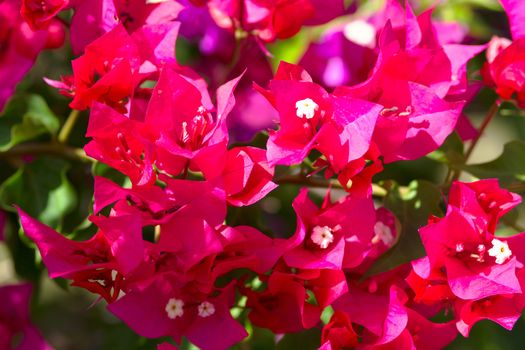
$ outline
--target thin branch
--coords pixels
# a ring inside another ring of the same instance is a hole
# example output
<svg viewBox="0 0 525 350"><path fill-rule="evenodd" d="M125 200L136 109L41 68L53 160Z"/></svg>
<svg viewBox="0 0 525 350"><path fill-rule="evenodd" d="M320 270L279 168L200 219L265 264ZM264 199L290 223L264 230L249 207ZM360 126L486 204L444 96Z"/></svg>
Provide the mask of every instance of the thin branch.
<svg viewBox="0 0 525 350"><path fill-rule="evenodd" d="M0 153L0 159L6 159L14 157L19 157L27 155L52 155L71 160L89 163L90 162L95 162L95 160L87 156L82 149L70 147L59 143L24 143L16 146L6 151Z"/></svg>
<svg viewBox="0 0 525 350"><path fill-rule="evenodd" d="M337 180L328 180L310 177L295 176L291 175L286 175L273 180L274 182L280 185L287 184L294 184L301 185L309 187L318 188L326 188L330 187L334 188L345 189ZM384 188L376 184L372 184L372 190L373 196L379 197L383 197L387 195L388 191Z"/></svg>
<svg viewBox="0 0 525 350"><path fill-rule="evenodd" d="M516 192L518 193L525 192L525 182L521 182L517 183L510 184L507 186L505 186L507 190L511 191L512 192Z"/></svg>
<svg viewBox="0 0 525 350"><path fill-rule="evenodd" d="M480 127L478 130L478 133L472 142L467 149L464 162L467 164L469 159L479 142L486 129L495 116L496 116L500 106L500 101L496 100L491 106ZM447 180L446 182L449 183L459 178L462 172L462 169L456 169Z"/></svg>
<svg viewBox="0 0 525 350"><path fill-rule="evenodd" d="M81 113L77 110L72 110L62 127L58 135L57 139L59 143L67 143L67 142L72 131L77 121L80 114Z"/></svg>

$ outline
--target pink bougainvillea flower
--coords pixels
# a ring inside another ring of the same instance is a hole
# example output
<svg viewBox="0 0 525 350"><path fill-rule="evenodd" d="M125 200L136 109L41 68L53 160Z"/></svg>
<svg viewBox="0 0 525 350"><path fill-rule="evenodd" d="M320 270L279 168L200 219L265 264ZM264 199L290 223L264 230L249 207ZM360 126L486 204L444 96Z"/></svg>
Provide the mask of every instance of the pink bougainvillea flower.
<svg viewBox="0 0 525 350"><path fill-rule="evenodd" d="M344 295L335 302L333 306L336 311L342 312L346 313L351 320L358 325L364 327L362 337L364 343L370 346L374 345L377 346L386 344L391 342L398 338L406 328L408 323L408 312L403 303L405 297L403 292L394 286L385 291L371 290L374 292L364 291L350 286L348 293Z"/></svg>
<svg viewBox="0 0 525 350"><path fill-rule="evenodd" d="M398 240L398 224L393 213L384 207L381 207L375 210L375 222L373 230L373 236L371 240L372 248L367 257L371 259L375 259L383 254L393 246Z"/></svg>
<svg viewBox="0 0 525 350"><path fill-rule="evenodd" d="M199 170L197 164L191 160L198 155L201 150L205 150L205 155L201 155L200 160L209 161L219 158L225 152L228 141L228 134L226 119L235 104L233 92L241 77L231 80L217 89L217 106L215 110L205 88L201 86L197 87L168 66L162 71L149 103L144 122L151 129L156 141L159 168L175 175L184 170Z"/></svg>
<svg viewBox="0 0 525 350"><path fill-rule="evenodd" d="M53 349L44 339L38 330L32 324L30 320L30 300L32 289L31 284L20 284L16 285L8 285L0 287L0 297L3 302L0 306L0 349L14 349L13 344L16 344L16 350L51 350Z"/></svg>
<svg viewBox="0 0 525 350"><path fill-rule="evenodd" d="M398 350L413 349L411 350L421 349L438 350L443 349L456 338L457 332L453 322L441 324L431 322L426 318L412 310L407 309L409 316L409 321L405 330L402 331L400 335L390 342L379 345L365 345L361 349L372 350Z"/></svg>
<svg viewBox="0 0 525 350"><path fill-rule="evenodd" d="M369 150L360 158L349 162L339 173L337 177L340 184L349 192L361 197L370 197L372 193L372 187L371 185L373 176L383 170L383 164L378 147L372 143ZM322 159L320 159L313 164L322 168L326 162ZM325 176L330 175L334 170L330 169L329 164L327 164L328 168L327 172L325 172Z"/></svg>
<svg viewBox="0 0 525 350"><path fill-rule="evenodd" d="M80 54L86 46L98 38L111 30L121 23L130 34L145 25L152 25L168 23L175 20L183 7L179 2L172 0L150 3L142 1L112 0L80 0L74 2L72 6L75 12L72 18L70 29L72 50L76 54Z"/></svg>
<svg viewBox="0 0 525 350"><path fill-rule="evenodd" d="M423 156L438 148L454 129L464 103L449 103L438 97L428 88L416 83L400 81L391 81L392 85L398 88L385 90L378 102L386 106L380 113L372 139L377 145L386 162L415 159Z"/></svg>
<svg viewBox="0 0 525 350"><path fill-rule="evenodd" d="M441 44L436 34L431 18L431 11L425 12L416 18L408 5L405 9L396 1L388 1L383 15L379 15L375 20L382 29L378 42L379 52L375 67L370 70L368 79L360 84L348 87L337 88L334 94L338 96L351 96L381 104L384 108L378 120L372 141L378 145L387 162L404 159L416 159L438 148L455 127L464 105L465 100L473 93L467 79L466 65L469 60L483 50L485 46L470 46L455 44Z"/></svg>
<svg viewBox="0 0 525 350"><path fill-rule="evenodd" d="M489 50L487 50L487 61L483 67L482 72L484 81L488 86L493 87L501 98L508 100L516 98L518 104L521 108L525 106L525 37L521 37L510 43L504 39L498 38L492 40L489 44ZM494 58L494 52L500 52Z"/></svg>
<svg viewBox="0 0 525 350"><path fill-rule="evenodd" d="M325 155L335 171L339 171L351 161L360 158L369 150L371 136L375 122L381 107L375 104L353 98L332 96L321 87L311 81L311 77L302 68L285 63L281 63L274 79L270 82L269 91L258 89L274 106L279 113L280 119L280 125L278 130L271 133L267 146L269 163L287 165L300 163L313 148L317 149Z"/></svg>
<svg viewBox="0 0 525 350"><path fill-rule="evenodd" d="M82 287L98 294L108 301L115 300L118 296L123 277L133 271L142 262L144 255L144 251L141 233L140 219L132 216L120 217L92 217L92 221L100 228L97 234L87 241L73 241L66 238L57 232L34 219L19 209L19 213L23 229L27 236L36 243L51 278L63 277L73 280L73 285ZM114 276L113 271L117 272Z"/></svg>
<svg viewBox="0 0 525 350"><path fill-rule="evenodd" d="M157 186L137 187L130 189L125 189L102 177L95 177L94 192L94 213L97 214L106 207L113 204L112 215L137 215L141 217L143 225L156 225L167 222L176 213L190 217L196 217L204 219L213 226L222 224L226 215L226 206L224 192L205 181L196 181L162 178L166 183L166 187L163 189Z"/></svg>
<svg viewBox="0 0 525 350"><path fill-rule="evenodd" d="M410 334L415 349L421 349L438 350L446 348L457 336L457 332L454 325L454 322L440 323L436 323L432 322L422 315L411 309L408 309L408 319L407 330Z"/></svg>
<svg viewBox="0 0 525 350"><path fill-rule="evenodd" d="M464 93L468 86L466 66L470 59L485 49L485 45L462 45L457 42L443 44L435 22L432 18L433 9L428 10L416 17L409 4L403 7L400 2L393 0L388 0L385 5L384 9L370 20L377 28L382 30L378 41L379 57L370 80L381 78L385 75L422 84L432 88L433 92L442 99L448 94L457 94Z"/></svg>
<svg viewBox="0 0 525 350"><path fill-rule="evenodd" d="M525 298L522 292L511 294L501 294L492 296L477 300L472 300L466 301L458 299L455 304L456 318L456 325L458 330L463 336L468 337L471 328L479 321L486 319L492 320L508 330L512 329L514 325L520 317L525 306ZM523 244L525 236L523 233L502 240L502 247L513 251L520 263L525 258ZM522 289L525 287L525 269L519 268L516 273Z"/></svg>
<svg viewBox="0 0 525 350"><path fill-rule="evenodd" d="M64 30L62 25L55 25L47 30L39 30L33 31L29 26L22 18L19 12L21 3L17 0L5 0L0 3L0 41L1 45L0 54L0 112L2 111L7 100L14 93L16 86L22 79L30 69L38 55L43 49L57 47L62 45Z"/></svg>
<svg viewBox="0 0 525 350"><path fill-rule="evenodd" d="M295 275L296 280L302 280L307 288L313 295L317 304L321 310L330 305L341 296L348 291L348 287L345 274L342 270L334 269L314 269L310 270L299 270Z"/></svg>
<svg viewBox="0 0 525 350"><path fill-rule="evenodd" d="M222 242L223 249L215 258L212 272L213 276L217 277L233 270L238 269L248 269L259 274L263 274L270 270L275 264L278 259L282 256L285 246L283 241L270 238L251 226L241 226L231 227L225 226L220 229L220 238Z"/></svg>
<svg viewBox="0 0 525 350"><path fill-rule="evenodd" d="M160 24L146 25L137 30L131 36L127 33L123 25L118 25L86 46L84 55L72 61L73 75L64 77L59 81L45 79L47 83L59 89L62 94L73 98L70 107L79 110L88 108L96 101L107 104L122 112L132 112L135 92L140 96L140 92L152 90L138 88L140 84L147 79L155 79L161 66L168 65L172 66L181 73L196 80L201 79L188 68L179 67L176 62L174 49L180 23L174 22ZM144 119L143 112L139 119Z"/></svg>
<svg viewBox="0 0 525 350"><path fill-rule="evenodd" d="M93 105L91 112L86 136L93 139L84 147L87 155L107 164L130 177L132 183L139 185L145 185L153 183L156 178L153 169L153 163L155 158L153 143L142 135L141 129L144 129L143 124L136 120L132 120L126 116L119 113L106 105L97 103Z"/></svg>
<svg viewBox="0 0 525 350"><path fill-rule="evenodd" d="M153 72L157 72L158 68L166 64L176 67L182 72L190 76L195 74L188 69L177 66L175 52L175 43L179 34L180 23L175 22L164 23L145 25L134 31L131 36L138 49L141 59L141 72L145 73L149 70Z"/></svg>
<svg viewBox="0 0 525 350"><path fill-rule="evenodd" d="M458 330L464 337L468 336L474 324L484 319L488 319L497 323L506 329L511 330L520 317L525 304L525 300L522 293L518 294L506 294L493 296L478 300L470 300L468 301L458 300L455 306L458 320L456 324Z"/></svg>
<svg viewBox="0 0 525 350"><path fill-rule="evenodd" d="M284 259L289 266L298 268L309 269L325 268L330 269L352 268L360 264L366 256L374 232L375 212L372 198L354 198L349 195L339 202L332 204L329 198L331 194L328 193L322 208L318 208L308 197L308 189L303 189L292 203L297 216L297 226L295 234L290 238L288 251L284 254Z"/></svg>
<svg viewBox="0 0 525 350"><path fill-rule="evenodd" d="M358 343L358 336L354 330L351 322L347 314L342 312L336 311L332 316L329 323L326 324L323 328L321 342L322 346L319 349L328 350L337 350L356 347Z"/></svg>
<svg viewBox="0 0 525 350"><path fill-rule="evenodd" d="M34 30L45 29L50 24L52 19L62 10L68 6L70 0L22 0L21 14L24 19L30 26Z"/></svg>
<svg viewBox="0 0 525 350"><path fill-rule="evenodd" d="M319 320L322 311L321 307L308 302L307 290L305 286L305 279L311 282L314 290L316 284L312 279L317 279L326 287L318 290L319 296L325 296L325 299L321 298L320 300L329 303L346 291L346 282L344 276L340 270L317 270L312 277L310 272L306 272L307 276L299 276L289 273L274 271L267 279L267 288L260 293L247 288L240 291L247 296L247 307L251 309L249 316L250 321L256 326L270 329L273 333L285 333L296 332L313 327ZM319 274L328 274L325 277ZM330 272L334 271L335 275Z"/></svg>
<svg viewBox="0 0 525 350"><path fill-rule="evenodd" d="M48 81L52 86L62 89L60 93L73 98L70 104L70 108L82 110L88 108L95 100L124 111L125 100L131 96L135 87L140 83L141 77L139 70L141 63L138 48L126 31L123 26L119 25L87 46L84 55L72 61L73 71L73 76L65 78L62 82Z"/></svg>
<svg viewBox="0 0 525 350"><path fill-rule="evenodd" d="M351 87L343 87L336 89L335 96L352 96L369 100L384 106L377 121L372 141L377 144L386 163L398 160L416 159L438 148L454 129L464 104L460 102L447 102L443 98L451 87L451 64L443 48L412 51L403 50L391 27L387 24L380 37L380 54L373 72L369 79L361 84ZM439 69L430 69L440 59Z"/></svg>
<svg viewBox="0 0 525 350"><path fill-rule="evenodd" d="M522 293L516 274L516 268L520 265L506 244L485 231L483 227L476 226L470 218L462 214L460 210L450 206L446 217L434 223L428 225L420 229L420 234L430 262L431 267L444 268L446 272L449 285L454 295L466 300L474 300L502 294Z"/></svg>
<svg viewBox="0 0 525 350"><path fill-rule="evenodd" d="M209 170L210 174L203 176L213 178L218 176L216 168L209 165L213 162L222 159L226 162L225 154L228 141L228 134L225 121L235 102L233 91L240 77L225 84L217 90L217 112L212 114L214 108L205 88L188 80L166 65L157 84L142 119L137 118L140 114L129 116L123 115L103 105L97 104L93 106L88 128L87 135L93 139L85 148L87 154L114 167L130 177L135 185L150 185L155 181L156 176L153 165L173 176L183 172ZM270 179L272 173L268 165L245 170L245 175L254 175L256 180ZM264 155L249 151L259 161ZM233 189L232 195L236 195L238 190ZM254 188L246 188L248 192ZM198 156L199 161L193 161ZM199 164L203 166L201 170Z"/></svg>
<svg viewBox="0 0 525 350"><path fill-rule="evenodd" d="M230 1L208 0L207 2L210 13L216 22L218 26L232 30L240 29L258 36L261 39L266 42L274 41L276 39L286 39L296 34L304 24L322 24L334 18L343 13L344 9L343 1L330 1L329 4L318 0L282 0L261 2L257 2L245 0L241 1ZM302 10L297 11L298 7Z"/></svg>
<svg viewBox="0 0 525 350"><path fill-rule="evenodd" d="M159 250L175 253L179 262L178 267L181 271L186 272L207 257L211 255L219 254L223 248L219 233L203 219L195 217L188 217L184 215L176 214L167 222L160 225L159 246Z"/></svg>
<svg viewBox="0 0 525 350"><path fill-rule="evenodd" d="M225 190L227 198L229 204L237 206L250 205L264 197L271 191L278 186L271 181L274 173L274 167L268 164L266 157L266 151L258 148L246 146L247 147L236 147L221 154L219 159L216 158L212 163L205 150L196 158L196 162L208 180L213 182L217 186Z"/></svg>
<svg viewBox="0 0 525 350"><path fill-rule="evenodd" d="M123 321L139 335L150 338L156 338L166 336L172 337L179 344L183 335L194 344L204 350L227 349L247 336L247 332L241 324L234 320L230 313L234 295L234 289L232 284L221 290L216 290L219 294L215 296L205 295L188 291L177 276L172 273L158 275L149 283L132 290L115 302L108 306L109 310Z"/></svg>
<svg viewBox="0 0 525 350"><path fill-rule="evenodd" d="M434 305L449 302L447 301L456 299L449 286L446 273L439 268L432 268L428 257L424 257L412 262L412 270L406 278L406 281L415 294L414 299L418 304L429 305Z"/></svg>
<svg viewBox="0 0 525 350"><path fill-rule="evenodd" d="M490 233L495 233L497 223L502 216L521 203L521 196L501 188L498 183L498 179L484 179L472 183L454 182L451 187L449 194L449 200L448 204L459 209L464 213L470 214L472 218L478 225L482 224L487 228Z"/></svg>
<svg viewBox="0 0 525 350"><path fill-rule="evenodd" d="M279 130L271 133L267 146L268 152L268 158L271 163L288 165L300 163L308 154L315 144L318 136L318 130L322 127L324 120L330 118L333 113L329 94L320 87L309 80L305 81L287 80L279 80L273 79L270 84L267 97L279 113ZM278 71L276 78L280 75ZM279 70L283 70L281 65Z"/></svg>
<svg viewBox="0 0 525 350"><path fill-rule="evenodd" d="M486 53L487 61L481 71L484 81L488 86L493 87L501 98L508 100L515 98L519 106L523 108L525 105L525 30L522 25L525 11L525 5L522 1L516 0L500 0L508 16L512 35L513 41L495 36L490 42Z"/></svg>

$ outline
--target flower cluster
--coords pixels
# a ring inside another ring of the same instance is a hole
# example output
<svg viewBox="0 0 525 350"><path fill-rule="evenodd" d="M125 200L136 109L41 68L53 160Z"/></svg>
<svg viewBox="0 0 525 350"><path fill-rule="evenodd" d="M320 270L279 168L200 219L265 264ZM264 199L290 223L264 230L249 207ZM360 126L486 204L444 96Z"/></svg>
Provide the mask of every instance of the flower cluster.
<svg viewBox="0 0 525 350"><path fill-rule="evenodd" d="M522 200L519 196L499 187L497 180L452 183L444 218L433 217L419 231L427 256L370 277L366 272L399 241L403 228L394 213L374 200L372 178L390 163L421 158L438 149L455 130L465 139L472 137L472 129L462 111L481 86L467 78L467 63L487 45L462 45L463 34L456 27L433 21L431 9L416 16L411 7L392 0L371 17L355 19L329 32L307 49L299 65L282 62L273 76L267 60L262 67L253 68L267 53L266 43L294 36L303 26L322 24L349 12L341 1L295 0L257 1L125 1L111 0L22 1L17 24L0 20L0 38L16 35L2 26L27 26L23 33L37 36L52 32L59 11L75 10L69 27L72 49L79 56L71 62L72 75L45 81L70 99L70 108L90 111L84 153L129 178L127 186L101 176L95 176L93 210L89 218L97 232L85 242L69 239L18 209L23 231L36 244L51 278L64 278L106 300L109 310L141 336L152 338L170 337L179 344L183 337L204 350L226 349L248 337L246 322L280 335L320 327L323 311L334 311L322 328L321 349L442 349L460 333L466 337L476 321L488 318L510 330L525 306L521 285L525 282L523 233L507 238L495 236L499 219ZM295 232L275 231L271 234L261 227L235 224L231 214L241 207L253 206L286 182L310 183L314 180L342 189L335 200L330 188L321 203L315 202L312 189L301 187L292 204L296 219ZM514 40L495 39L489 44L483 78L503 98L525 102L525 51L516 18ZM253 112L252 119L277 120L277 125L269 131L265 148L238 143L231 133L233 116ZM220 60L209 64L209 76L198 65L184 66L177 61L174 48L179 36L199 42L199 47L207 57L238 58L227 74L217 74ZM0 57L20 54L14 42ZM446 321L437 324L433 317L446 312ZM42 47L33 46L29 64ZM202 19L202 26L194 27L195 16ZM10 6L18 1L4 1L0 6ZM285 177L274 176L279 171L287 172ZM168 342L158 349L170 349Z"/></svg>
<svg viewBox="0 0 525 350"><path fill-rule="evenodd" d="M525 30L521 22L525 12L525 3L513 0L501 0L502 3L509 16L513 41L509 39L495 36L490 42L486 54L487 61L482 69L483 79L488 86L494 87L497 93L504 99L510 99L515 96L520 107L525 107L525 78L523 72L523 68L525 64Z"/></svg>
<svg viewBox="0 0 525 350"><path fill-rule="evenodd" d="M23 78L33 65L36 58L42 50L60 47L64 43L65 35L65 31L61 22L55 19L49 19L46 27L40 27L36 28L24 20L20 13L20 0L5 0L0 3L0 112L2 111L7 100L14 92L16 85Z"/></svg>
<svg viewBox="0 0 525 350"><path fill-rule="evenodd" d="M416 300L427 306L438 308L454 308L456 327L461 334L468 336L470 330L475 323L482 319L490 319L510 330L520 316L525 304L525 300L521 285L525 282L522 268L525 257L521 251L525 237L523 233L505 238L493 235L499 218L521 202L521 197L499 187L495 180L481 180L473 183L454 183L450 192L446 216L442 218L430 218L430 224L420 229L420 234L428 256L413 262L411 276L406 280L414 290Z"/></svg>

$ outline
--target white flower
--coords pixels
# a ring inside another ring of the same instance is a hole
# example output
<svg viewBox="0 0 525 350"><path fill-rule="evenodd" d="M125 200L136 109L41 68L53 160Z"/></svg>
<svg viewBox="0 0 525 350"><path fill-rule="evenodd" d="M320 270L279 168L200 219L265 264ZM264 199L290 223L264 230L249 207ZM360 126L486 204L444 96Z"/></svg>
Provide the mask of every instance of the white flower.
<svg viewBox="0 0 525 350"><path fill-rule="evenodd" d="M383 222L379 221L374 225L374 230L375 236L381 240L385 245L390 246L395 242L395 239L389 226L385 225Z"/></svg>
<svg viewBox="0 0 525 350"><path fill-rule="evenodd" d="M312 231L311 238L311 240L321 248L326 249L329 245L331 243L334 241L334 237L332 233L332 229L326 226L315 226Z"/></svg>
<svg viewBox="0 0 525 350"><path fill-rule="evenodd" d="M198 314L199 316L204 318L213 315L215 312L215 308L213 304L207 301L205 301L198 305Z"/></svg>
<svg viewBox="0 0 525 350"><path fill-rule="evenodd" d="M496 263L498 264L502 264L506 261L511 257L512 253L507 243L494 238L491 242L493 246L492 247L492 248L488 250L488 254L491 256L496 258Z"/></svg>
<svg viewBox="0 0 525 350"><path fill-rule="evenodd" d="M165 310L168 315L169 319L174 319L178 317L180 317L184 314L184 310L183 309L184 303L183 301L179 299L171 298L166 305Z"/></svg>
<svg viewBox="0 0 525 350"><path fill-rule="evenodd" d="M363 20L356 20L347 24L344 28L343 32L346 39L364 47L375 48L376 44L376 29L369 23Z"/></svg>
<svg viewBox="0 0 525 350"><path fill-rule="evenodd" d="M319 109L318 103L317 105L312 99L308 98L296 102L296 107L297 111L296 113L297 117L302 118L311 119L315 116L315 112Z"/></svg>

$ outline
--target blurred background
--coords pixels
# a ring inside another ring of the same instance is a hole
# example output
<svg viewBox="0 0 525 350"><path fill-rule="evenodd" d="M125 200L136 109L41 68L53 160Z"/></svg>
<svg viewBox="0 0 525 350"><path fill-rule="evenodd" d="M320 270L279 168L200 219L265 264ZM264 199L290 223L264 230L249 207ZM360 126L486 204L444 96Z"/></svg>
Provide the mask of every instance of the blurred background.
<svg viewBox="0 0 525 350"><path fill-rule="evenodd" d="M67 286L67 281L49 279L32 244L21 234L11 204L16 203L52 226L77 238L89 237L93 230L86 219L90 212L93 190L93 174L103 174L121 183L125 181L120 175L102 165L51 157L41 157L35 162L14 157L8 152L0 152L0 204L4 209L1 220L5 223L5 242L0 244L0 286L26 280L34 282L35 286L32 308L33 320L45 337L57 350L154 349L157 342L140 338L104 309L104 302L97 302L95 297L77 288ZM58 78L71 73L70 62L73 58L70 47L66 45L61 49L43 52L30 72L18 87L16 93L0 119L0 142L9 137L10 129L17 122L14 111L42 116L61 125L69 113L68 100L43 82L42 77ZM444 22L459 22L464 29L466 43L485 43L494 35L509 37L507 20L497 0L438 0L434 16ZM295 217L290 205L299 188L292 184L273 192L261 202L243 209L241 213L229 213L237 225L255 223L287 235L294 230ZM525 140L525 114L510 104L504 104L499 114L487 130L471 158L470 163L482 163L496 158L502 153L504 144L515 139ZM469 339L459 337L448 349L511 350L525 349L525 322L521 319L511 333L490 322L476 324ZM438 155L451 145L447 144L440 150L420 160L389 164L376 180L393 179L404 185L415 179L426 179L438 183L442 182L447 169ZM267 58L274 70L280 60L296 63L301 61L311 42L319 39L335 23L329 23L320 27L308 27L290 39L271 44L269 49L274 58ZM320 330L313 330L299 336L290 335L278 342L269 332L252 329L252 335L246 342L238 345L238 349L316 349L319 344ZM177 42L178 62L198 68L204 62L211 59L220 60L219 54L209 56L203 48L202 42L196 41L191 33L185 33ZM257 109L246 109L242 119L235 119L231 125L233 136L240 143L250 141L256 129L270 126L272 121L261 121ZM486 88L472 102L465 112L474 125L478 125L496 96ZM70 144L75 147L82 147L87 141L84 136L88 117L83 112L70 137ZM379 0L360 1L359 11L347 18L363 16L381 5ZM525 227L525 209L522 204L512 215L515 231ZM484 59L479 56L471 65L472 79L480 79L476 72ZM422 0L414 3L417 13L437 2ZM42 132L34 137L34 142L44 142L54 136ZM22 105L28 96L35 100L31 105ZM183 344L182 349L192 349L191 345ZM212 72L207 78L212 82L214 77ZM463 175L465 180L470 180L469 175Z"/></svg>

